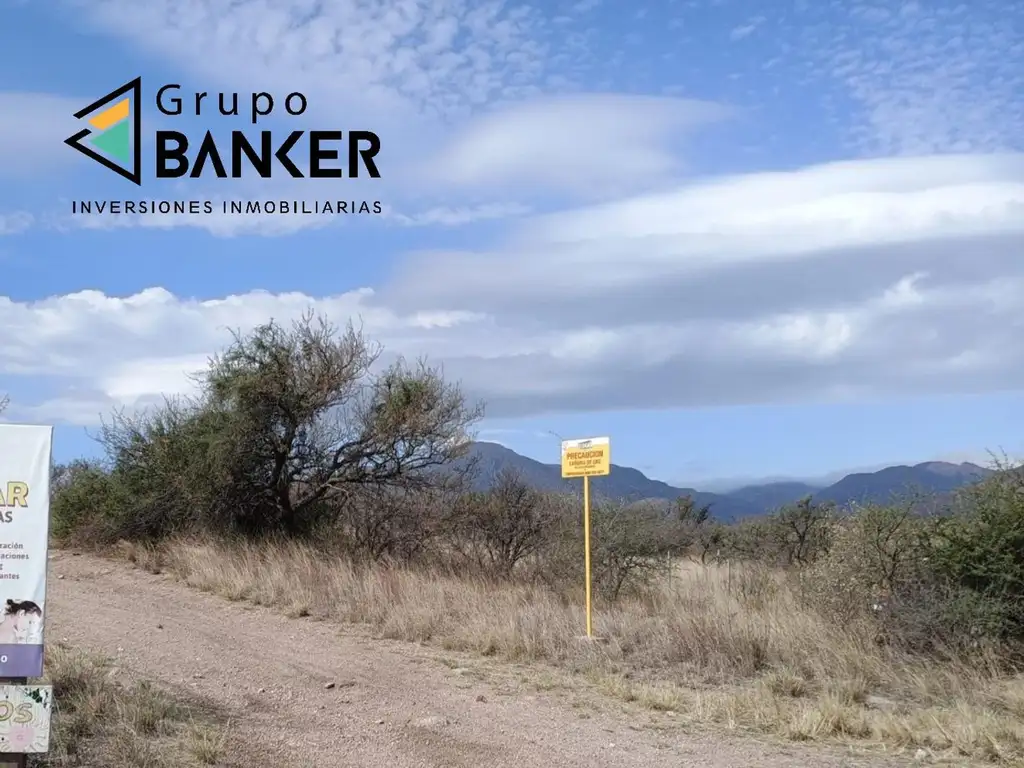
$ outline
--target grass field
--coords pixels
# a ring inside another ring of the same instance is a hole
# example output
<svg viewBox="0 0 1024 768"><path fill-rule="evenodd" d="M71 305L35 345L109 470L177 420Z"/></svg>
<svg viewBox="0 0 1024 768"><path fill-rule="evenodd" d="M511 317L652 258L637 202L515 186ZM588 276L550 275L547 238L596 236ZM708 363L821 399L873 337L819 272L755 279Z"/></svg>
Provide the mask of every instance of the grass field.
<svg viewBox="0 0 1024 768"><path fill-rule="evenodd" d="M177 541L158 552L125 545L121 552L143 568L168 571L195 588L228 598L273 607L289 615L372 625L382 637L412 641L514 661L555 665L615 696L653 709L674 711L681 719L761 732L799 741L843 742L924 756L1024 764L1024 678L1002 678L991 665L926 662L897 655L875 643L871 626L837 628L803 606L787 578L765 569L684 565L642 597L623 600L611 609L599 605L594 628L603 643L579 643L585 618L578 598L566 599L544 588L453 576L447 573L379 566L359 567L296 543L259 546Z"/></svg>

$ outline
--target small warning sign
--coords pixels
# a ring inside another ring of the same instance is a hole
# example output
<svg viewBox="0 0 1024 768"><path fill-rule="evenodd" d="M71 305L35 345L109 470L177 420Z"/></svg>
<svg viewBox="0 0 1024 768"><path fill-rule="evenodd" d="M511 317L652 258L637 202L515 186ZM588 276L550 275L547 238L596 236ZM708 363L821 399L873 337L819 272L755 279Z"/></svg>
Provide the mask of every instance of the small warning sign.
<svg viewBox="0 0 1024 768"><path fill-rule="evenodd" d="M562 478L610 475L610 439L606 437L592 438L562 441L561 462Z"/></svg>

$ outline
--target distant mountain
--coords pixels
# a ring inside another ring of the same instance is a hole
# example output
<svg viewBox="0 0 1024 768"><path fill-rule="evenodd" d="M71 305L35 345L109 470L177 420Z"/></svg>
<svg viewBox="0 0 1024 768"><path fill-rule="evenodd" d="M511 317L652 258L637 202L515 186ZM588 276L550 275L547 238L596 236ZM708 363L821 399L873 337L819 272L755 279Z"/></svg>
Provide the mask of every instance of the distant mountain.
<svg viewBox="0 0 1024 768"><path fill-rule="evenodd" d="M725 494L731 498L739 499L762 510L768 510L777 508L791 502L811 495L815 496L822 490L818 487L797 481L780 481L770 483L749 485L730 491Z"/></svg>
<svg viewBox="0 0 1024 768"><path fill-rule="evenodd" d="M945 494L987 477L993 471L970 463L955 464L935 461L911 466L892 466L875 472L850 474L830 486L819 488L805 483L789 481L750 485L725 493L712 493L674 486L647 477L637 469L613 464L611 475L592 479L592 491L597 496L637 501L644 499L674 499L682 495L690 495L699 505L710 504L713 516L720 520L729 521L762 514L807 496L844 506L854 503L885 503L908 493ZM477 462L477 488L483 490L490 487L504 468L515 468L530 486L543 490L580 492L580 481L563 480L558 464L546 464L521 455L497 443L475 442L470 452Z"/></svg>
<svg viewBox="0 0 1024 768"><path fill-rule="evenodd" d="M762 509L739 498L671 486L666 483L648 478L637 469L613 464L610 476L591 478L591 488L594 495L633 501L648 499L674 499L682 495L690 495L698 505L710 504L714 515L720 519L729 520L759 514ZM499 444L488 442L475 442L471 452L477 462L478 475L476 481L479 491L491 486L500 471L510 467L518 471L526 483L541 490L562 491L580 493L581 481L562 479L560 465L543 463L521 455Z"/></svg>
<svg viewBox="0 0 1024 768"><path fill-rule="evenodd" d="M930 495L946 494L990 476L994 471L969 463L954 464L945 462L933 461L910 466L903 465L884 468L875 472L851 474L815 494L816 499L833 501L841 505L852 503L882 503L890 501L896 496L918 493Z"/></svg>

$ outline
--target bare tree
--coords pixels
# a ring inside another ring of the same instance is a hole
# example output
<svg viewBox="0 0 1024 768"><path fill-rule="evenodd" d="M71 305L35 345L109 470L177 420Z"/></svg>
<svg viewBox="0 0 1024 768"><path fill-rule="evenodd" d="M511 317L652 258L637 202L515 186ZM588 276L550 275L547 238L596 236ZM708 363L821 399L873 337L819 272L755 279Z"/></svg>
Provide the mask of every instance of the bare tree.
<svg viewBox="0 0 1024 768"><path fill-rule="evenodd" d="M694 550L698 554L701 564L705 565L711 560L717 559L722 548L726 541L725 527L721 524L713 523L702 527L697 530Z"/></svg>
<svg viewBox="0 0 1024 768"><path fill-rule="evenodd" d="M454 526L455 546L476 560L477 564L506 577L513 573L517 565L536 553L547 543L559 518L557 506L548 502L547 495L528 485L516 468L504 468L499 473L489 491L481 494L466 494L459 502Z"/></svg>
<svg viewBox="0 0 1024 768"><path fill-rule="evenodd" d="M8 406L10 401L9 396L5 394L6 395L0 395L0 414L4 413Z"/></svg>
<svg viewBox="0 0 1024 768"><path fill-rule="evenodd" d="M471 462L460 461L438 476L431 487L414 486L364 485L356 486L341 499L332 501L332 529L341 536L341 544L351 555L376 561L395 560L407 563L430 551L431 547L440 536L452 531L453 511L459 508L469 485Z"/></svg>
<svg viewBox="0 0 1024 768"><path fill-rule="evenodd" d="M673 505L669 534L673 554L680 554L694 553L701 543L703 530L709 526L710 514L710 504L699 505L690 495L684 495L677 498ZM707 548L701 554L702 559L706 558Z"/></svg>
<svg viewBox="0 0 1024 768"><path fill-rule="evenodd" d="M779 552L786 565L804 566L814 561L827 550L830 530L829 526L834 516L834 504L828 502L817 504L809 496L779 510L770 518Z"/></svg>
<svg viewBox="0 0 1024 768"><path fill-rule="evenodd" d="M592 509L592 556L595 586L608 600L615 601L627 586L642 586L655 575L664 573L669 566L664 557L668 549L666 538L668 523L659 509L653 505L629 505L603 499Z"/></svg>

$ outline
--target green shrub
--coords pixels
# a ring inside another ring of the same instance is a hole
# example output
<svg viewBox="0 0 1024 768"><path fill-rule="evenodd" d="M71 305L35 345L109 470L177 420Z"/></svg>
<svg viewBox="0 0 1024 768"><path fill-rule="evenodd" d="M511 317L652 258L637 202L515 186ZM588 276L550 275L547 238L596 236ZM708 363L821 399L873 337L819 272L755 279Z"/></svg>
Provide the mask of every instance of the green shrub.
<svg viewBox="0 0 1024 768"><path fill-rule="evenodd" d="M935 569L952 585L973 595L972 602L979 602L986 607L980 614L974 632L1016 645L1024 644L1024 467L1003 467L996 474L958 494L952 514L941 521L935 533L932 557Z"/></svg>

